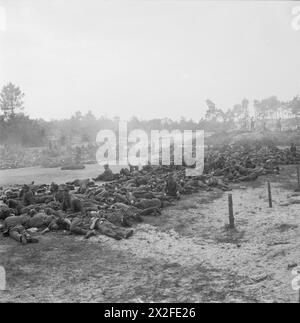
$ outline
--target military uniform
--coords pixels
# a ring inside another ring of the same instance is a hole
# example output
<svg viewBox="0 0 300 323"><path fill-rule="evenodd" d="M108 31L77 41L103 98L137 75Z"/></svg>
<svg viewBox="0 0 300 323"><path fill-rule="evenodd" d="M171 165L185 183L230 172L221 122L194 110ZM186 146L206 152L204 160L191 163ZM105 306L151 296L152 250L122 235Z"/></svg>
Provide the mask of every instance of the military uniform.
<svg viewBox="0 0 300 323"><path fill-rule="evenodd" d="M114 175L112 171L110 170L112 169L106 168L108 169L104 169L106 170L96 178L95 177L94 181L113 181L114 179Z"/></svg>
<svg viewBox="0 0 300 323"><path fill-rule="evenodd" d="M108 221L107 219L101 218L95 223L95 229L102 234L115 239L117 240L126 239L133 235L133 230L131 229L127 229L119 227Z"/></svg>
<svg viewBox="0 0 300 323"><path fill-rule="evenodd" d="M3 234L6 236L7 235L13 239L24 244L28 242L37 242L37 240L32 238L30 234L25 230L28 226L30 218L29 216L12 216L7 218L6 218L4 222Z"/></svg>

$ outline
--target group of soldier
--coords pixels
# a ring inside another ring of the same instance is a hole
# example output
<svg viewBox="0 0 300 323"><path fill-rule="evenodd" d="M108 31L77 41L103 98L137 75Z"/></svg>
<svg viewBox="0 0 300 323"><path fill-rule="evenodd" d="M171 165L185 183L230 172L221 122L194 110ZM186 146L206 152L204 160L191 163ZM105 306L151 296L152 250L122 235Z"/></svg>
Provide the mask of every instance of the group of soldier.
<svg viewBox="0 0 300 323"><path fill-rule="evenodd" d="M31 234L37 230L44 234L50 231L64 230L70 234L81 235L87 238L97 234L103 234L116 239L129 238L133 233L131 227L133 223L142 221L142 216L161 214L161 209L176 200L180 199L181 194L189 194L201 189L209 190L211 186L217 186L224 190L230 190L228 183L238 181L251 181L264 174L278 173L280 164L296 163L297 157L297 146L292 142L290 149L282 150L275 147L226 147L222 150L210 151L205 158L204 174L196 178L186 178L184 166L145 166L140 170L132 166L122 169L119 174L114 174L108 165L104 165L104 172L94 179L78 180L61 185L54 183L50 185L37 185L33 182L20 188L3 191L0 203L0 220L3 220L2 230L5 235L23 244L32 243L39 241ZM103 182L99 186L98 181Z"/></svg>
<svg viewBox="0 0 300 323"><path fill-rule="evenodd" d="M241 145L229 145L220 150L211 150L206 154L205 161L205 173L211 173L218 177L222 176L226 180L230 182L249 181L256 180L259 176L269 174L279 174L279 165L295 164L298 161L296 144L292 143L289 149L280 149L275 146L268 146L268 147L257 144Z"/></svg>
<svg viewBox="0 0 300 323"><path fill-rule="evenodd" d="M49 186L43 185L35 185L33 181L30 185L25 185L20 189L16 191L9 190L5 192L3 200L0 205L0 219L4 220L1 228L3 234L23 244L39 242L31 233L37 230L44 234L50 231L63 230L70 234L83 236L87 239L97 234L103 234L116 239L129 238L133 233L130 220L141 222L141 216L150 215L160 215L162 206L162 200L171 201L180 198L179 187L171 172L168 176L162 194L157 198L149 193L140 191L140 195L126 192L114 184L115 177L108 165L104 165L104 173L93 180L77 180L61 185L53 183ZM127 172L123 169L117 178L128 179L128 187L133 186L142 187L145 182L141 176L136 176L139 172L131 167L127 176L121 173ZM96 185L97 181L108 182L104 185Z"/></svg>

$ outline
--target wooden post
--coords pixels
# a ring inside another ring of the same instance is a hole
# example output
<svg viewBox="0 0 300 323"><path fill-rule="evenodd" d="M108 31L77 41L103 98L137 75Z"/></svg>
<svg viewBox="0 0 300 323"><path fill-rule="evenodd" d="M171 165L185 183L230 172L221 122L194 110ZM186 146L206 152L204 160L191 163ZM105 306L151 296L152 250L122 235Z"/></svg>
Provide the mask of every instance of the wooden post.
<svg viewBox="0 0 300 323"><path fill-rule="evenodd" d="M300 172L299 165L297 165L297 187L295 191L298 192L300 192Z"/></svg>
<svg viewBox="0 0 300 323"><path fill-rule="evenodd" d="M230 194L228 195L228 199L229 215L229 226L232 230L235 226L234 221L233 209L233 205L232 194Z"/></svg>
<svg viewBox="0 0 300 323"><path fill-rule="evenodd" d="M268 182L268 193L269 207L272 208L272 200L271 185L269 181Z"/></svg>

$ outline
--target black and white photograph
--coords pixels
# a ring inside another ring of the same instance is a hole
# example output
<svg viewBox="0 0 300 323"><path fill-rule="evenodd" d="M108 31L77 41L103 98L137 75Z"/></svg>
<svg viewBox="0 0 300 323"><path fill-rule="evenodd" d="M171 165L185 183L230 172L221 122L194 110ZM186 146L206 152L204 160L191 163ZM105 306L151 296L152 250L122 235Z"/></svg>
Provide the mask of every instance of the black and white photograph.
<svg viewBox="0 0 300 323"><path fill-rule="evenodd" d="M199 319L199 304L212 303L300 303L300 1L119 0L0 0L0 303L100 303L99 317L105 319L185 318Z"/></svg>

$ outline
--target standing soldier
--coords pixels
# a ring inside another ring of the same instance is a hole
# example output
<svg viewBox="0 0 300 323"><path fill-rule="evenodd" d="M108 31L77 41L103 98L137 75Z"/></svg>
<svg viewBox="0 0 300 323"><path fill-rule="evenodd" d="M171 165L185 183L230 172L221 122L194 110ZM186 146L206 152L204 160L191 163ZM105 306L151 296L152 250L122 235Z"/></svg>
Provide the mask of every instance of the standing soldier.
<svg viewBox="0 0 300 323"><path fill-rule="evenodd" d="M293 163L295 163L297 153L297 149L294 143L292 143L290 149L290 150L292 157Z"/></svg>
<svg viewBox="0 0 300 323"><path fill-rule="evenodd" d="M255 121L253 116L251 119L251 131L255 131Z"/></svg>
<svg viewBox="0 0 300 323"><path fill-rule="evenodd" d="M262 122L262 125L263 131L266 131L266 123L265 118Z"/></svg>
<svg viewBox="0 0 300 323"><path fill-rule="evenodd" d="M76 153L75 160L75 164L78 165L81 163L81 159L82 151L80 147L78 147L80 146L76 147Z"/></svg>
<svg viewBox="0 0 300 323"><path fill-rule="evenodd" d="M277 122L277 128L280 133L282 129L281 121L281 118L279 118Z"/></svg>

